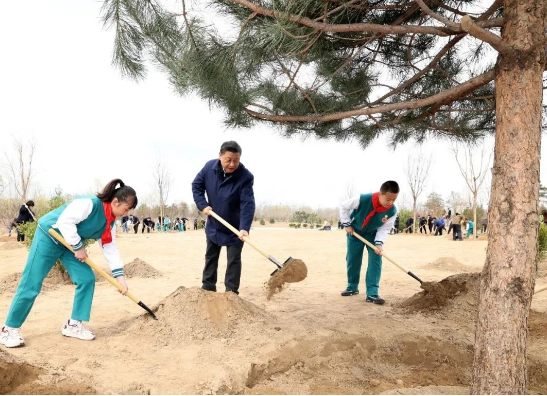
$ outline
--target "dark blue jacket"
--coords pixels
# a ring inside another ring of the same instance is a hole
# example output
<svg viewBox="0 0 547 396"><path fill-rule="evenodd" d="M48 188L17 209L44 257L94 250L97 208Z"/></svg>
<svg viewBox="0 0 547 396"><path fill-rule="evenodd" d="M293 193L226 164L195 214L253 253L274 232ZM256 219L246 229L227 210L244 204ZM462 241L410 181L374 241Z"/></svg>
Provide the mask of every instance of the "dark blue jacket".
<svg viewBox="0 0 547 396"><path fill-rule="evenodd" d="M213 211L237 229L250 231L255 211L255 203L253 190L254 176L240 163L235 171L225 176L219 159L208 161L192 182L192 191L195 204L200 211L208 206L212 207ZM242 243L235 234L211 216L207 217L206 236L214 243L220 246L227 246ZM205 193L208 195L206 200Z"/></svg>
<svg viewBox="0 0 547 396"><path fill-rule="evenodd" d="M34 212L30 213L28 207L27 209L26 205L22 205L19 210L19 214L16 221L19 225L20 224L28 222L33 222L34 220L33 216Z"/></svg>

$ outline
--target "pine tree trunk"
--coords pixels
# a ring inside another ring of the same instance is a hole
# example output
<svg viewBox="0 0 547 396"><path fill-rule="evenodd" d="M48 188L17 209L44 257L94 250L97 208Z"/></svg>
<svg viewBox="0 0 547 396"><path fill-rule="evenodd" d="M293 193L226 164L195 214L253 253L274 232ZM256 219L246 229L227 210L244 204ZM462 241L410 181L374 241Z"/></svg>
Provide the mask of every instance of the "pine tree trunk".
<svg viewBox="0 0 547 396"><path fill-rule="evenodd" d="M545 36L546 0L531 1L519 0L506 0L504 13L505 23L502 34L503 39L517 50L516 56L502 56L498 58L496 83L496 138L491 197L488 218L489 223L487 259L482 273L471 392L475 394L525 394L527 384L526 351L528 314L534 288L537 257L539 176L542 98L542 78L544 67L545 43L538 44ZM523 52L536 44L536 48L530 53Z"/></svg>

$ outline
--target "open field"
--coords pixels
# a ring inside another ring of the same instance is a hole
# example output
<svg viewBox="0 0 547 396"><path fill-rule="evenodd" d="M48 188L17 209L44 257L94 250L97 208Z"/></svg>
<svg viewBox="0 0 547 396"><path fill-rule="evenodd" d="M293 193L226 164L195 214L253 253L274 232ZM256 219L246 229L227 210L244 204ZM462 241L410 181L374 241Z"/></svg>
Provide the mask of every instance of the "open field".
<svg viewBox="0 0 547 396"><path fill-rule="evenodd" d="M304 260L308 267L308 279L291 285L268 301L264 291L264 284L275 267L249 246L244 247L241 295L198 291L204 262L205 240L203 230L182 233L118 234L118 245L125 264L138 258L158 271L154 277L145 278L138 271L127 281L133 293L149 306L157 306L158 323L149 319L137 305L119 294L105 281L97 283L90 327L98 334L96 341L86 342L64 338L59 331L71 312L73 286L48 281L22 330L27 347L9 350L0 348L0 393L146 393L347 394L447 394L468 392L473 352L477 276L463 275L444 282L452 294L447 301L433 301L421 295L410 298L421 291L417 282L385 260L380 293L388 301L384 307L365 303L364 283L359 296L341 297L339 292L345 288L345 235L343 231L292 230L276 225L254 228L250 235L258 245L281 261L290 256ZM486 240L454 242L446 236L438 237L400 234L388 237L384 251L426 281L439 281L451 275L480 272L486 253ZM535 297L530 321L531 331L529 354L530 393L547 393L547 358L544 353L547 346L547 292ZM16 240L13 236L9 241L0 242L0 322L5 319L19 274L25 263L27 250L2 248ZM96 244L90 247L91 259L106 269L106 263ZM219 280L223 279L226 262L224 251L219 270ZM547 284L547 279L540 278L537 285Z"/></svg>

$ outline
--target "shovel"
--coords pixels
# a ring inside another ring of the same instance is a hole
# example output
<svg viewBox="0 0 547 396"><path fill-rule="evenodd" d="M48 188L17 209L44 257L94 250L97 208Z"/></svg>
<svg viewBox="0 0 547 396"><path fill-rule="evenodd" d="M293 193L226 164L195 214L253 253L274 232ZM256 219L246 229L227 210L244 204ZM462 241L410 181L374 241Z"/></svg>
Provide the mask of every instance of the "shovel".
<svg viewBox="0 0 547 396"><path fill-rule="evenodd" d="M411 272L406 270L403 266L399 265L396 261L392 259L387 256L382 252L382 256L413 278L417 280L421 285L424 283L421 279ZM371 243L364 238L356 232L354 232L353 235L355 237L365 244L375 250L376 246Z"/></svg>
<svg viewBox="0 0 547 396"><path fill-rule="evenodd" d="M281 264L278 260L271 255L269 255L253 243L249 238L244 236L243 240L251 246L266 258L277 266L276 270L269 275L272 276L281 269L294 258L290 257ZM222 218L217 214L210 209L209 214L239 237L241 232L238 230Z"/></svg>
<svg viewBox="0 0 547 396"><path fill-rule="evenodd" d="M117 281L89 259L90 258L86 258L85 263L89 265L91 268L102 276L109 282L116 287L119 291L124 292L125 290ZM124 294L149 313L153 318L153 319L158 320L153 311L138 299L129 292L127 292ZM68 249L72 252L74 252L71 246L66 242L62 236L53 229L49 229L49 234L62 244Z"/></svg>

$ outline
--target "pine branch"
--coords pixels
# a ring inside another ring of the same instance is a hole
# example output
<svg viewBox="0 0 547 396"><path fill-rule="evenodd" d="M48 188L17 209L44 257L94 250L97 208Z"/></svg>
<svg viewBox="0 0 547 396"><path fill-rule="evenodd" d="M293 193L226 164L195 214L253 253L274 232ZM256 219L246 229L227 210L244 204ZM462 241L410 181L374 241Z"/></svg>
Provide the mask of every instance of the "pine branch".
<svg viewBox="0 0 547 396"><path fill-rule="evenodd" d="M247 113L255 118L272 121L283 122L326 122L340 120L346 118L366 115L383 113L396 110L405 109L415 109L435 104L441 101L448 103L488 83L494 79L495 73L494 69L471 79L453 88L423 99L391 104L375 107L347 111L333 114L318 116L302 116L280 115L270 115L262 114L247 108Z"/></svg>

